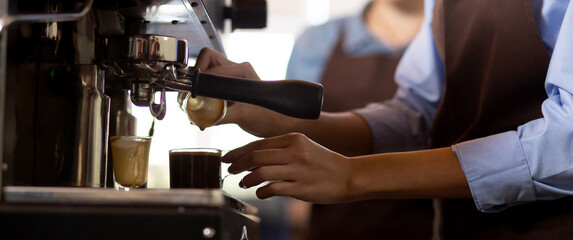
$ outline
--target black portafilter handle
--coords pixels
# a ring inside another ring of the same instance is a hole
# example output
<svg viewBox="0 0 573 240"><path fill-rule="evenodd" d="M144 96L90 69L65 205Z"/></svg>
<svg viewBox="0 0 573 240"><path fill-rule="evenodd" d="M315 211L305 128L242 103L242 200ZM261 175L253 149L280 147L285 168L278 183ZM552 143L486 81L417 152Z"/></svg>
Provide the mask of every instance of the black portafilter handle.
<svg viewBox="0 0 573 240"><path fill-rule="evenodd" d="M203 96L258 105L291 117L306 119L317 119L320 115L322 107L323 97L323 85L309 81L295 80L265 81L243 79L202 73L196 68L192 82L192 97Z"/></svg>

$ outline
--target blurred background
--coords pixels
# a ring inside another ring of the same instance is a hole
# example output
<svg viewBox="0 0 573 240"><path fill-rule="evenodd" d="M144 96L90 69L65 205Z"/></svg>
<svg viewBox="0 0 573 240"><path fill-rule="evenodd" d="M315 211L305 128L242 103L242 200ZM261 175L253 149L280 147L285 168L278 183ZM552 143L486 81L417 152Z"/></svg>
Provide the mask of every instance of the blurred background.
<svg viewBox="0 0 573 240"><path fill-rule="evenodd" d="M321 24L331 19L358 12L367 4L368 0L268 0L268 17L267 28L260 30L242 30L230 31L230 26L226 26L225 32L221 37L228 58L235 62L250 62L262 80L275 80L284 79L288 61L294 43L298 35L307 27ZM242 146L258 138L243 131L235 125L226 125L211 127L201 132L197 127L190 124L184 112L176 106L176 93L171 92L167 94L168 107L166 116L163 120L155 122L155 134L152 141L150 160L148 188L169 188L169 159L168 150L176 148L201 147L221 148L224 152ZM256 199L255 193L256 188L246 190L238 188L238 183L242 175L226 177L223 187L223 191L244 201L251 203L259 208L262 220L261 227L265 232L261 232L262 239L297 239L296 227L297 215L289 212L297 212L297 207L290 207L291 201L287 199L277 198L261 201ZM132 110L138 121L137 135L146 135L153 122L148 108L139 108L134 106ZM223 166L222 176L226 176L226 166Z"/></svg>

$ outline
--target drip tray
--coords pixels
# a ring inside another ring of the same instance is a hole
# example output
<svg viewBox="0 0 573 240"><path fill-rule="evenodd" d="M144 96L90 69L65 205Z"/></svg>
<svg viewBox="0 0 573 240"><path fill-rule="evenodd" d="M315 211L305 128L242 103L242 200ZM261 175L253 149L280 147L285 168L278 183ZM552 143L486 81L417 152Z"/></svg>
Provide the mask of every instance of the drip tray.
<svg viewBox="0 0 573 240"><path fill-rule="evenodd" d="M259 239L258 235L260 219L256 216L257 209L218 190L177 189L173 190L138 189L127 192L113 189L50 187L4 187L3 192L4 201L0 205L0 239L226 239Z"/></svg>
<svg viewBox="0 0 573 240"><path fill-rule="evenodd" d="M113 189L95 188L51 187L4 187L4 202L9 203L34 204L65 204L110 205L150 205L173 206L222 207L230 208L245 214L256 215L257 209L239 200L229 196L220 190L184 189L136 189L128 191L120 191Z"/></svg>

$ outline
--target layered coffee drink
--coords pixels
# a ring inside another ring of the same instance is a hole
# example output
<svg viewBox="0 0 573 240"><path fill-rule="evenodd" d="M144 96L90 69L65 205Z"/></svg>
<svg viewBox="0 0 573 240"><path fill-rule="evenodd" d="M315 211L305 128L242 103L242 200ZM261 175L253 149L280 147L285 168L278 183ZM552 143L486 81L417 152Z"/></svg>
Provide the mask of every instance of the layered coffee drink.
<svg viewBox="0 0 573 240"><path fill-rule="evenodd" d="M175 149L170 151L170 160L169 164L170 174L170 188L188 188L211 189L217 189L221 188L221 164L220 160L221 156L221 151L217 149Z"/></svg>
<svg viewBox="0 0 573 240"><path fill-rule="evenodd" d="M120 185L127 188L133 188L142 186L147 182L148 168L148 161L151 141L151 137L123 136L112 136L111 140L113 163L114 175L115 181Z"/></svg>

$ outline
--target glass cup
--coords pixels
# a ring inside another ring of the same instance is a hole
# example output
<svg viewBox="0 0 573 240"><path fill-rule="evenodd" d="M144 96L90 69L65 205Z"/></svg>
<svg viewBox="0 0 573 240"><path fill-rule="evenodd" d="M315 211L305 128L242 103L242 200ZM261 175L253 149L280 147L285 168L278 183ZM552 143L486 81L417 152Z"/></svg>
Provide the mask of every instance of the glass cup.
<svg viewBox="0 0 573 240"><path fill-rule="evenodd" d="M181 149L174 149L169 151L169 162L170 184L170 188L184 188L207 189L221 189L221 163L220 159L222 154L222 150L211 148L183 148Z"/></svg>
<svg viewBox="0 0 573 240"><path fill-rule="evenodd" d="M136 188L144 186L147 182L148 170L149 154L151 142L151 137L133 136L113 136L109 139L111 140L114 176L115 181L118 186L118 189L122 189L127 191L131 188Z"/></svg>

